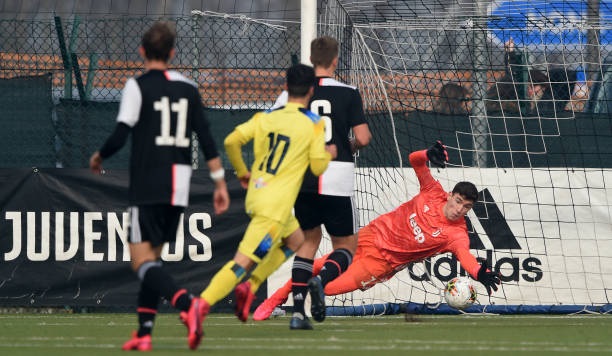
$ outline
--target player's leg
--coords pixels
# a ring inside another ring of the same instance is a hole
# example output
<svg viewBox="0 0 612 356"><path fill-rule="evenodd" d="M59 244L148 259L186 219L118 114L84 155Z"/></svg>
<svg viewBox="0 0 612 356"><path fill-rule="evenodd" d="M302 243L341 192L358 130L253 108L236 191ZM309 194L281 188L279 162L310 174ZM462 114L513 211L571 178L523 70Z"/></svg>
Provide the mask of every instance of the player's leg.
<svg viewBox="0 0 612 356"><path fill-rule="evenodd" d="M292 281L293 307L294 317L301 319L305 318L304 302L308 293L308 281L313 275L313 267L314 257L318 249L322 237L321 232L321 227L322 219L320 213L321 209L318 205L318 194L314 193L300 193L297 198L294 207L295 215L304 231L304 243L296 252L292 267Z"/></svg>
<svg viewBox="0 0 612 356"><path fill-rule="evenodd" d="M236 291L236 315L242 321L247 321L251 305L255 297L255 293L266 279L270 275L275 271L300 247L304 240L303 233L295 217L291 216L286 223L281 226L280 232L280 236L287 236L283 238L274 237L272 246L252 273L249 280L237 286Z"/></svg>
<svg viewBox="0 0 612 356"><path fill-rule="evenodd" d="M176 308L183 312L183 319L188 329L188 343L190 348L196 348L201 338L201 322L204 306L185 289L179 287L171 275L164 270L160 259L161 251L164 243L175 241L177 228L180 221L180 217L184 209L180 207L167 205L148 205L130 209L132 221L130 233L131 242L130 247L133 267L146 288L141 288L141 293L153 293L158 300L160 295L167 300ZM152 300L153 297L142 296L141 300ZM152 310L149 308L142 308L141 310ZM144 316L138 318L145 320ZM146 322L152 324L152 320Z"/></svg>
<svg viewBox="0 0 612 356"><path fill-rule="evenodd" d="M138 330L134 331L131 338L123 344L122 349L127 350L148 351L152 349L151 338L154 323L157 312L160 295L156 288L150 288L141 280L140 287L137 299L137 306ZM137 273L142 265L149 263L146 261L156 261L156 256L149 242L142 242L135 244L130 242L130 252L133 270Z"/></svg>
<svg viewBox="0 0 612 356"><path fill-rule="evenodd" d="M268 319L276 307L281 305L286 302L290 293L292 292L292 279L289 279L286 283L277 290L257 307L253 315L253 320L260 321ZM325 255L320 258L314 260L313 269L313 275L318 274L324 263L328 255Z"/></svg>
<svg viewBox="0 0 612 356"><path fill-rule="evenodd" d="M186 311L190 308L191 297L186 290L177 287L172 277L165 272L159 259L161 254L163 243L174 240L182 208L165 205L149 205L151 206L131 207L129 211L131 222L129 236L132 267L141 281L141 286L138 298L139 329L136 336L151 335L160 295L164 297L180 310ZM167 232L174 231L173 235Z"/></svg>
<svg viewBox="0 0 612 356"><path fill-rule="evenodd" d="M358 223L357 212L352 197L336 196L320 196L321 203L320 206L324 211L323 219L324 225L331 237L333 250L327 258L319 274L308 282L308 286L311 296L311 312L315 320L320 322L325 319L326 309L324 295L324 289L327 284L335 279L345 271L350 265L357 246L357 232Z"/></svg>
<svg viewBox="0 0 612 356"><path fill-rule="evenodd" d="M337 278L326 285L324 291L326 295L336 295L351 292L357 290L365 290L380 282L386 280L395 273L394 269L389 265L376 246L375 240L377 235L367 228L360 229L359 236L359 242L355 256L353 261L346 271Z"/></svg>
<svg viewBox="0 0 612 356"><path fill-rule="evenodd" d="M269 253L283 230L283 226L278 222L264 217L254 216L248 226L234 259L230 261L218 271L212 279L208 286L200 295L208 304L213 305L226 296L235 288L237 300L236 307L236 313L239 318L242 317L245 306L249 304L249 299L254 299L254 294L251 289L250 283L238 285L242 279L255 263L261 263L263 258Z"/></svg>

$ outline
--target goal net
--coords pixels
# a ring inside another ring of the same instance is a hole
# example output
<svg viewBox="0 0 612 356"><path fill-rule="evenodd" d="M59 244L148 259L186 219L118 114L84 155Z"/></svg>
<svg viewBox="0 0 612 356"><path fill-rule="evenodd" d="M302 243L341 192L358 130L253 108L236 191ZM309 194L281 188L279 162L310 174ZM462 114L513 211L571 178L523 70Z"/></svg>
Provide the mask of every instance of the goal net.
<svg viewBox="0 0 612 356"><path fill-rule="evenodd" d="M608 107L609 86L608 57L612 9L611 1L473 1L451 0L406 1L361 1L323 0L318 11L318 35L328 34L341 40L339 78L360 88L373 137L371 145L359 152L356 196L362 226L381 214L388 212L418 193L418 182L406 158L411 151L426 148L439 138L449 150L450 166L443 170L431 171L447 190L463 179L474 182L480 191L480 199L467 217L472 252L501 273L502 287L490 297L477 281L478 303L470 310L507 313L609 311L612 285L611 153L612 135ZM450 311L443 302L443 285L453 277L466 274L450 253L412 264L391 279L370 289L328 298L331 314L375 314L407 311L424 313ZM330 250L329 242L322 252Z"/></svg>

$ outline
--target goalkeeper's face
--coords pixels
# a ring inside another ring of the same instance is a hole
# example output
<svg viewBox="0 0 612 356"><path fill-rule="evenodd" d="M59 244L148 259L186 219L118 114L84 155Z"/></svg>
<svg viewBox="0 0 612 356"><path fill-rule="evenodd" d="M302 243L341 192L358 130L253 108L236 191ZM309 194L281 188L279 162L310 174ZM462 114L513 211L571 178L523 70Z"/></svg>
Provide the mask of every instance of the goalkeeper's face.
<svg viewBox="0 0 612 356"><path fill-rule="evenodd" d="M464 217L472 208L474 202L457 193L449 193L447 200L443 208L444 216L450 221L456 221Z"/></svg>

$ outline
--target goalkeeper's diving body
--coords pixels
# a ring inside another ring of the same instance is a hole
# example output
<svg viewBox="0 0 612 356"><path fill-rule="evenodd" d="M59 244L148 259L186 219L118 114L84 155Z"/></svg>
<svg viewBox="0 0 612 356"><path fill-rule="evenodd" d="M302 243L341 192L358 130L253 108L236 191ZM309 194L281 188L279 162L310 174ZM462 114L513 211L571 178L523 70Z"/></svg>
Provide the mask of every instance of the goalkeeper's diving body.
<svg viewBox="0 0 612 356"><path fill-rule="evenodd" d="M365 290L378 283L386 281L409 264L443 253L451 252L470 276L482 283L490 296L493 290L497 291L500 282L499 274L489 269L485 260L480 265L476 258L470 253L467 226L464 218L478 198L477 188L470 182L458 182L451 192L446 192L438 181L434 179L427 165L428 160L434 165L444 169L448 160L448 153L440 141L428 149L412 152L408 157L417 176L420 186L420 193L394 210L376 218L358 231L358 246L353 262L343 274L325 286L324 291L326 295L336 295L358 290ZM283 304L291 290L291 281L288 282L262 303L256 310L253 316L253 320L263 320L268 318L276 306ZM317 274L325 259L324 255L315 261L312 274Z"/></svg>

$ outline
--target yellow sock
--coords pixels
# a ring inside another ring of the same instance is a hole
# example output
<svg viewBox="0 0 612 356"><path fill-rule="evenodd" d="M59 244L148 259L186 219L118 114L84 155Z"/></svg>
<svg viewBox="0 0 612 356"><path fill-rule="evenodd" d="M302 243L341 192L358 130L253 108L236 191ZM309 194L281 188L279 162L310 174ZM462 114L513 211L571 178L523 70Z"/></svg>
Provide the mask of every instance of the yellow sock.
<svg viewBox="0 0 612 356"><path fill-rule="evenodd" d="M251 290L254 294L258 290L261 284L291 256L295 253L283 244L277 244L270 249L270 250L253 271L249 280L251 283Z"/></svg>
<svg viewBox="0 0 612 356"><path fill-rule="evenodd" d="M201 297L212 306L229 294L242 279L245 274L245 269L238 265L232 260L225 264L214 276L205 290L201 293Z"/></svg>

